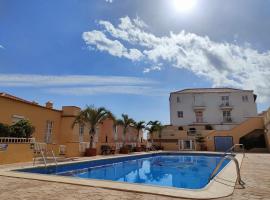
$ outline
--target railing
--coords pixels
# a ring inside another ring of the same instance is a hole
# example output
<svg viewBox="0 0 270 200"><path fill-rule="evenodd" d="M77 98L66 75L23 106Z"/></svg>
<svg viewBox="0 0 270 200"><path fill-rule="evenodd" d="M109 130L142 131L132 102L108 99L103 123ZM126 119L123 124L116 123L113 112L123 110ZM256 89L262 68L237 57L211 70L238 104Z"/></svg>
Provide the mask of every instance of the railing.
<svg viewBox="0 0 270 200"><path fill-rule="evenodd" d="M242 144L234 144L233 146L226 151L225 150L224 154L231 153L235 150L235 147L239 146L241 148L244 158L245 156L245 152L244 145Z"/></svg>
<svg viewBox="0 0 270 200"><path fill-rule="evenodd" d="M214 170L211 174L209 178L209 182L211 181L218 171L222 165L225 160L228 159L233 160L235 164L237 173L237 182L241 185L243 186L245 184L243 180L242 182L240 171L240 166L238 161L235 157L230 155L226 155L218 164Z"/></svg>
<svg viewBox="0 0 270 200"><path fill-rule="evenodd" d="M79 145L79 152L84 153L85 152L87 148L91 147L90 146L89 142L80 142Z"/></svg>
<svg viewBox="0 0 270 200"><path fill-rule="evenodd" d="M9 137L0 137L0 143L35 143L35 138L25 138Z"/></svg>

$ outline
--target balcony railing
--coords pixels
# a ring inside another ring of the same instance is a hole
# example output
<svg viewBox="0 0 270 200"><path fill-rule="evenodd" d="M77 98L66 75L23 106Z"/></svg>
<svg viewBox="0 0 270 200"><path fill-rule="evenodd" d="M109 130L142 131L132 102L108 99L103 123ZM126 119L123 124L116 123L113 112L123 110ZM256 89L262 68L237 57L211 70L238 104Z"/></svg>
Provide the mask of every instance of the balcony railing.
<svg viewBox="0 0 270 200"><path fill-rule="evenodd" d="M227 108L232 108L233 107L230 102L222 102L220 105L221 110L222 109Z"/></svg>
<svg viewBox="0 0 270 200"><path fill-rule="evenodd" d="M22 143L35 143L35 138L24 138L8 137L0 137L0 143L19 143L17 144Z"/></svg>
<svg viewBox="0 0 270 200"><path fill-rule="evenodd" d="M233 121L234 120L230 117L226 117L224 118L223 119L223 123L232 123Z"/></svg>

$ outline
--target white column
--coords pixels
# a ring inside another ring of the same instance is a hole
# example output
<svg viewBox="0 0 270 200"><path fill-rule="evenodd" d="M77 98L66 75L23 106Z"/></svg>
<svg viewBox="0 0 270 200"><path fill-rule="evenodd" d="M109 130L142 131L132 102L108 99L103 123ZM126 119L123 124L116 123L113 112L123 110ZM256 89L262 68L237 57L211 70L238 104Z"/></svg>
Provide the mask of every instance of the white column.
<svg viewBox="0 0 270 200"><path fill-rule="evenodd" d="M193 147L192 141L191 139L190 142L190 148L192 151L192 145Z"/></svg>
<svg viewBox="0 0 270 200"><path fill-rule="evenodd" d="M184 148L184 140L181 140L181 150L185 149Z"/></svg>

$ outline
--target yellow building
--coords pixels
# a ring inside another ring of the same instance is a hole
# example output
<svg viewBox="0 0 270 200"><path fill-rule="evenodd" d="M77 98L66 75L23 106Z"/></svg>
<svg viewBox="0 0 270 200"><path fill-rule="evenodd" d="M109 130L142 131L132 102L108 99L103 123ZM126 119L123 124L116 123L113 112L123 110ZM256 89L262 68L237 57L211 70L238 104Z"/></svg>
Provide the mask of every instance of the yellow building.
<svg viewBox="0 0 270 200"><path fill-rule="evenodd" d="M238 125L228 130L208 130L212 128L204 126L198 126L194 127L188 126L182 126L178 127L169 125L164 127L160 135L157 131L151 135L149 140L153 140L154 144L163 146L165 150L197 150L220 151L224 151L224 147L223 149L218 142L220 138L229 138L231 142L228 146L231 146L235 144L244 144L247 151L252 152L270 152L270 109L257 116L246 118L246 120ZM204 143L205 149L201 149L201 145L196 142L196 137L199 133L204 139Z"/></svg>
<svg viewBox="0 0 270 200"><path fill-rule="evenodd" d="M57 153L61 147L65 147L67 157L68 156L78 156L83 155L86 148L89 147L89 131L88 127L84 127L77 124L72 128L72 124L75 118L81 110L79 107L73 106L63 106L61 110L53 108L53 103L49 101L43 106L35 102L28 101L11 95L6 93L0 93L0 108L1 112L0 117L0 123L8 124L10 125L22 119L26 119L30 121L35 128L35 132L33 133L33 137L37 143L46 143L47 147L52 149ZM125 138L123 137L122 128L120 125L115 128L112 120L107 119L98 125L98 132L95 139L96 143L97 153L101 153L100 149L103 144L116 146L119 150L125 139L127 144L134 146L137 144L137 130L131 127L129 128ZM140 141L142 141L142 132L140 132Z"/></svg>

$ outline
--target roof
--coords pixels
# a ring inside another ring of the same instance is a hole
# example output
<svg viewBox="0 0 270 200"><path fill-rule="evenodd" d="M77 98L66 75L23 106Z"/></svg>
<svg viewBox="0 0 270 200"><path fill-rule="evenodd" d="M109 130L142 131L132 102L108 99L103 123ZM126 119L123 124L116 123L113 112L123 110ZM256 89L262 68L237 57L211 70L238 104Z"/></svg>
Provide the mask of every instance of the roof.
<svg viewBox="0 0 270 200"><path fill-rule="evenodd" d="M45 106L39 105L37 102L33 101L32 102L18 97L12 95L7 93L1 92L0 93L0 97L1 97L17 101L21 102L35 106L41 107L42 108L49 109L55 111L60 111L60 110L49 108L48 108Z"/></svg>
<svg viewBox="0 0 270 200"><path fill-rule="evenodd" d="M185 89L173 92L171 92L171 94L174 93L227 93L240 91L253 92L253 90L245 90L233 88L229 88L223 87L225 88L197 88Z"/></svg>

